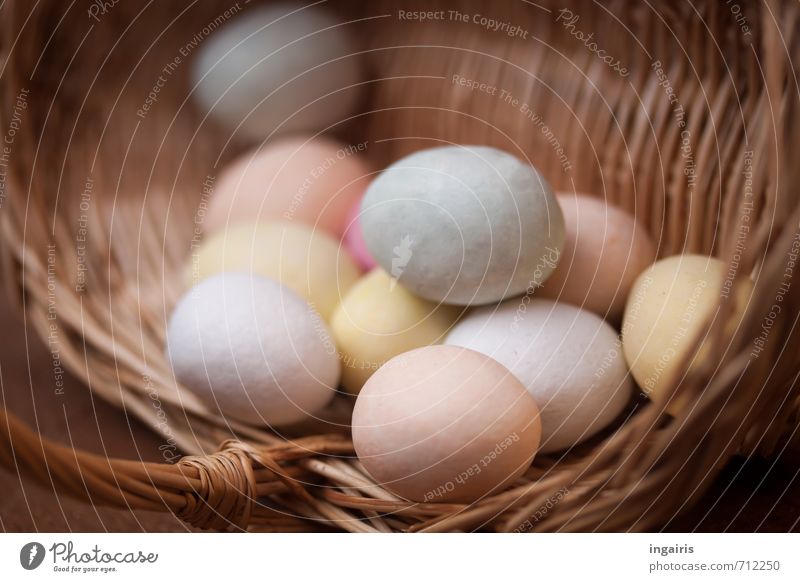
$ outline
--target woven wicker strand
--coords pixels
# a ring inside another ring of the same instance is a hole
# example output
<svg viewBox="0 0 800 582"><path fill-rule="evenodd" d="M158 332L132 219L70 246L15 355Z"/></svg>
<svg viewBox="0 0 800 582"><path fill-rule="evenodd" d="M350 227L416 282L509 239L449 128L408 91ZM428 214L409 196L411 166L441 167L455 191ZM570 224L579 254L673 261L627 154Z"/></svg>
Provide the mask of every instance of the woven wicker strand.
<svg viewBox="0 0 800 582"><path fill-rule="evenodd" d="M797 442L800 419L800 290L791 268L800 222L799 106L800 6L790 0L740 1L749 35L724 3L708 0L689 2L567 2L582 29L628 69L620 76L564 28L558 17L562 2L420 2L420 9L454 9L520 25L528 38L512 38L471 23L401 21L393 2L335 2L335 8L352 17L374 80L362 114L330 130L349 142L367 144L367 154L378 167L414 150L444 143L479 143L503 148L534 163L558 189L592 192L633 212L658 241L660 257L683 252L707 253L729 262L734 286L749 276L756 282L752 300L740 318L734 301L722 301L673 384L688 404L673 418L642 400L618 426L563 456L541 456L512 488L468 505L406 502L375 483L356 460L346 427L352 402L341 397L326 418L284 435L224 419L176 384L164 355L165 321L184 288L179 275L189 256L196 221L201 219L201 186L244 147L196 114L188 97L187 65L177 69L145 117L136 114L159 72L194 35L228 7L224 3L117 4L97 23L66 3L6 1L1 8L3 129L23 94L26 102L12 145L0 215L3 240L0 252L9 294L61 364L99 396L143 420L184 456L173 464L111 459L54 443L33 432L7 411L0 412L0 462L14 470L31 472L54 489L105 506L173 512L193 527L221 530L305 531L323 528L356 532L423 531L619 531L657 528L693 505L732 454L774 454ZM456 86L455 74L503 88L518 104ZM683 127L654 64L657 60L678 101ZM81 223L88 224L84 248L75 235ZM524 102L544 127L520 110ZM60 406L56 389L51 401L37 404ZM744 165L752 169L745 189Z"/></svg>

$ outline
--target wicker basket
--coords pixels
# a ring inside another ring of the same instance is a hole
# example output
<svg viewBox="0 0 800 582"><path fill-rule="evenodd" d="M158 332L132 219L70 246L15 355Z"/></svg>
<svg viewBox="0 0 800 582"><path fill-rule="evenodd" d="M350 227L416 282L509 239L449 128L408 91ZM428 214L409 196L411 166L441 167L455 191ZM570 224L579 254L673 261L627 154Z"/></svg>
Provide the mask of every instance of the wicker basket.
<svg viewBox="0 0 800 582"><path fill-rule="evenodd" d="M109 459L48 442L3 411L0 456L4 464L33 472L62 490L100 504L171 512L202 528L296 531L328 527L351 531L580 531L654 528L690 506L733 453L772 452L797 435L800 291L792 277L798 241L800 164L791 162L800 146L797 65L800 61L800 6L795 2L574 2L566 9L552 2L334 3L352 22L374 78L361 114L331 129L350 143L367 142L367 152L378 167L410 151L443 142L492 144L529 159L560 189L591 191L633 212L659 242L659 255L701 251L730 261L734 283L752 275L757 289L740 325L725 301L708 325L703 353L674 389L684 392L690 404L672 418L653 404L635 407L627 421L563 456L541 456L513 488L470 506L406 502L376 485L355 460L346 427L351 402L342 396L327 419L283 434L227 422L175 384L163 352L166 317L183 290L178 272L186 262L204 202L203 188L243 146L196 113L188 99L187 59L171 73L149 110L137 115L164 66L194 45L236 5L220 2L96 3L11 1L3 5L3 129L6 133L2 213L4 268L29 322L48 343L55 362L83 380L92 391L146 422L164 436L164 464ZM454 10L468 17L421 22L401 18L398 9ZM460 86L453 74L505 89L508 99ZM51 402L38 402L41 407L58 405L58 385ZM509 25L494 28L475 14Z"/></svg>

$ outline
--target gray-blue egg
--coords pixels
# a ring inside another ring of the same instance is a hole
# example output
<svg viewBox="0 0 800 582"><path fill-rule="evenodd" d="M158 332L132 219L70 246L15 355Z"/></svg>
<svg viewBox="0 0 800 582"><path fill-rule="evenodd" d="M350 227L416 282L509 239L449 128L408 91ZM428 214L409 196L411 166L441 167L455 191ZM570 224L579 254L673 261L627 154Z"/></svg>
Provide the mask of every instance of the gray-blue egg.
<svg viewBox="0 0 800 582"><path fill-rule="evenodd" d="M313 132L323 131L347 119L357 104L364 79L362 61L349 32L352 27L329 11L318 6L307 6L294 2L279 2L260 7L248 7L214 33L204 42L192 69L193 95L200 109L228 127L251 139L261 140L278 133Z"/></svg>
<svg viewBox="0 0 800 582"><path fill-rule="evenodd" d="M535 168L512 155L495 148L480 146L446 146L419 151L392 164L370 185L362 203L361 225L366 244L375 260L402 285L425 299L460 305L486 304L524 293L541 285L557 265L564 243L564 219L550 186Z"/></svg>

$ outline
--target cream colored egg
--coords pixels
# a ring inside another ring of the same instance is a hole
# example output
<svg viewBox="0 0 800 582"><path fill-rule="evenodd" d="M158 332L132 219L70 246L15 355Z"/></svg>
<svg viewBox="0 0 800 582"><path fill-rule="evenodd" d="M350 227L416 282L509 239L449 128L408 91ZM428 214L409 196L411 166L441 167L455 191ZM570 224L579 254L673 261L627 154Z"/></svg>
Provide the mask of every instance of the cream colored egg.
<svg viewBox="0 0 800 582"><path fill-rule="evenodd" d="M660 260L640 275L631 291L625 311L622 327L623 351L633 376L642 390L656 402L665 402L665 392L675 378L676 370L689 352L699 333L702 337L703 331L723 301L737 301L737 311L744 295L726 296L721 293L728 272L727 265L719 259L698 255L679 255ZM672 402L669 409L676 410L680 403ZM752 286L745 282L744 296Z"/></svg>
<svg viewBox="0 0 800 582"><path fill-rule="evenodd" d="M621 320L627 297L638 275L656 260L656 248L643 226L628 213L597 198L569 193L556 196L563 213L565 225L565 243L558 266L536 295L569 303L591 311L616 323Z"/></svg>
<svg viewBox="0 0 800 582"><path fill-rule="evenodd" d="M223 273L207 279L185 294L176 307L170 319L167 332L167 354L177 380L206 403L209 409L231 420L238 420L253 424L285 425L312 417L326 405L334 395L339 375L339 364L326 326L302 298L274 280L243 273Z"/></svg>
<svg viewBox="0 0 800 582"><path fill-rule="evenodd" d="M258 150L245 154L231 164L221 173L202 223L205 232L210 233L236 222L259 220L287 220L306 223L337 238L341 237L348 225L348 214L363 194L370 180L370 169L359 153L367 146L346 144L324 137L297 136L282 138L268 143Z"/></svg>
<svg viewBox="0 0 800 582"><path fill-rule="evenodd" d="M299 223L279 221L240 223L218 233L204 241L192 258L190 273L191 282L195 283L217 273L227 271L250 272L276 279L304 297L327 321L340 300L359 277L360 271L352 259L337 241L320 231Z"/></svg>
<svg viewBox="0 0 800 582"><path fill-rule="evenodd" d="M452 346L430 346L407 352L390 360L368 380L356 401L352 421L354 447L362 464L378 483L406 499L421 502L472 502L508 487L529 467L539 445L541 429L537 405L521 383L503 366L489 357L474 351Z"/></svg>
<svg viewBox="0 0 800 582"><path fill-rule="evenodd" d="M358 393L365 382L385 362L405 351L441 342L460 311L450 306L436 304L417 297L401 286L382 269L377 268L365 276L352 287L336 309L331 319L331 329L342 360L342 386L351 393Z"/></svg>

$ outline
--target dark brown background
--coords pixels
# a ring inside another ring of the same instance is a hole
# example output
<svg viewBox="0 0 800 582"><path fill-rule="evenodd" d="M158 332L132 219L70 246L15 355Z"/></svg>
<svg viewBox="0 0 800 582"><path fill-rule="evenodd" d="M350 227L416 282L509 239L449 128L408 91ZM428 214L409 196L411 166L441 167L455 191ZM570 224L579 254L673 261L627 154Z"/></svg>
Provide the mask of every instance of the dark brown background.
<svg viewBox="0 0 800 582"><path fill-rule="evenodd" d="M52 367L47 349L31 329L27 334L23 319L4 300L0 305L0 327L3 339L0 351L0 389L4 405L44 435L73 446L112 456L158 461L160 440L141 423L91 395L84 385L69 377L66 381L63 396L54 397ZM728 466L699 504L665 526L667 531L732 531L743 532L764 531L777 532L800 531L800 453L790 450L776 460L754 459L747 461L738 458ZM55 494L51 488L13 470L0 467L0 530L9 532L36 531L186 531L186 527L171 514L103 508Z"/></svg>

